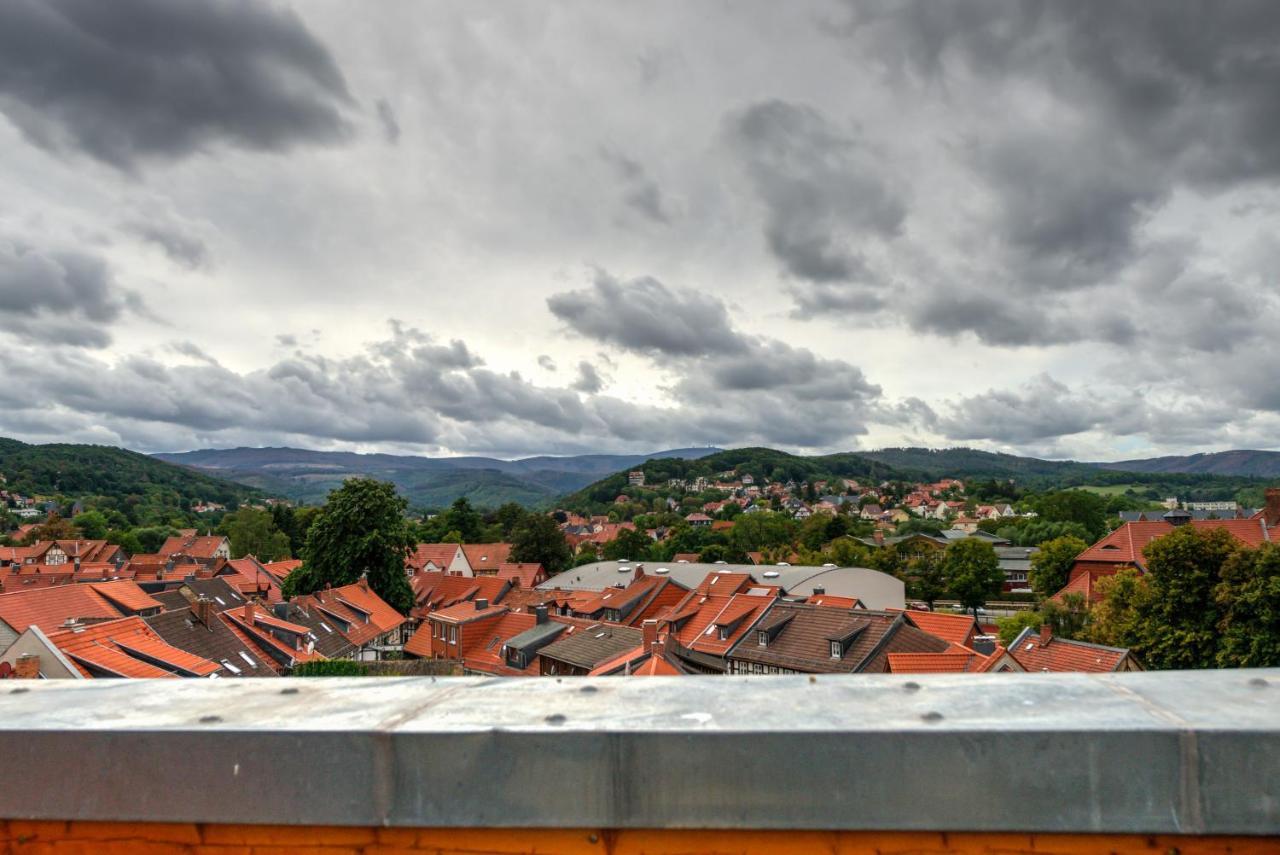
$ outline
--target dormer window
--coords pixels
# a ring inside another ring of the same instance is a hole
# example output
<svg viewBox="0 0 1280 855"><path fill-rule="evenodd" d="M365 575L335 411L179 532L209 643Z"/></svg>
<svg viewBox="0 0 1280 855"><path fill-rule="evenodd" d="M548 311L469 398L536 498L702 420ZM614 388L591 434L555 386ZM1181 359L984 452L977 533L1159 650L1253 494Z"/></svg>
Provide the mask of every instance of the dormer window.
<svg viewBox="0 0 1280 855"><path fill-rule="evenodd" d="M832 659L842 659L843 647L840 641L830 641L830 654Z"/></svg>
<svg viewBox="0 0 1280 855"><path fill-rule="evenodd" d="M768 643L768 633L764 631L759 631L757 634L757 642L758 646L763 647L767 647Z"/></svg>

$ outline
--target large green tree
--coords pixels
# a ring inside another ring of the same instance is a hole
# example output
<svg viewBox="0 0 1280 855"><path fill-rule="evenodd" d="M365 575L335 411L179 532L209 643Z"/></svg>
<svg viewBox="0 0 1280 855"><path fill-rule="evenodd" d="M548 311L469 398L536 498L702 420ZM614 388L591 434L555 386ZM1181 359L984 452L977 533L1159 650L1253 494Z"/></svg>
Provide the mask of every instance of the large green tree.
<svg viewBox="0 0 1280 855"><path fill-rule="evenodd" d="M349 479L329 495L327 501L310 527L302 557L305 563L286 578L283 588L285 597L315 592L328 585L339 586L353 583L366 574L371 588L387 603L405 614L413 606L413 595L406 576L404 562L414 543L405 514L407 504L396 492L394 485L367 478Z"/></svg>
<svg viewBox="0 0 1280 855"><path fill-rule="evenodd" d="M1214 594L1224 566L1241 547L1240 542L1224 529L1201 530L1190 525L1185 525L1148 545L1143 552L1147 562L1145 580L1150 594L1138 603L1139 657L1147 667L1159 669L1210 668L1216 664L1222 610Z"/></svg>
<svg viewBox="0 0 1280 855"><path fill-rule="evenodd" d="M543 514L527 514L513 530L511 556L513 560L519 562L540 563L550 573L557 573L567 568L572 560L572 552L563 534L552 517Z"/></svg>
<svg viewBox="0 0 1280 855"><path fill-rule="evenodd" d="M237 558L252 555L262 561L273 561L291 556L289 534L277 529L271 512L246 506L226 515L218 530L229 538L232 557Z"/></svg>
<svg viewBox="0 0 1280 855"><path fill-rule="evenodd" d="M907 594L911 598L924 601L932 610L934 602L947 591L947 581L943 563L943 554L941 550L932 550L915 554L908 560L905 575Z"/></svg>
<svg viewBox="0 0 1280 855"><path fill-rule="evenodd" d="M91 510L76 515L71 522L79 531L81 537L90 540L97 540L105 538L109 529L109 524L107 518L101 511Z"/></svg>
<svg viewBox="0 0 1280 855"><path fill-rule="evenodd" d="M1280 546L1269 542L1255 550L1240 550L1225 561L1221 570L1221 580L1214 592L1215 602L1221 613L1220 643L1215 662L1221 667L1280 667Z"/></svg>
<svg viewBox="0 0 1280 855"><path fill-rule="evenodd" d="M942 562L947 587L959 600L962 608L975 611L984 605L987 599L1000 591L1005 576L999 566L998 557L990 543L976 538L965 538L950 544L946 549Z"/></svg>
<svg viewBox="0 0 1280 855"><path fill-rule="evenodd" d="M1031 557L1030 564L1029 580L1033 589L1042 595L1049 596L1062 589L1067 583L1069 572L1077 556L1087 548L1088 544L1076 537L1064 536L1053 539L1041 544L1038 552Z"/></svg>

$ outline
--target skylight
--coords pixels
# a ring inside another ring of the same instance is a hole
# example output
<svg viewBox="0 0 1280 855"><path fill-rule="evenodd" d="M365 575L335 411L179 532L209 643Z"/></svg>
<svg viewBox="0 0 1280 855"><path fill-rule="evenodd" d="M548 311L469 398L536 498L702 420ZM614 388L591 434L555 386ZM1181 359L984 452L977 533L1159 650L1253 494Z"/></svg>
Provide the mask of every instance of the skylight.
<svg viewBox="0 0 1280 855"><path fill-rule="evenodd" d="M241 674L241 669L232 664L229 660L223 659L225 660L221 660L221 665L227 670L234 674Z"/></svg>
<svg viewBox="0 0 1280 855"><path fill-rule="evenodd" d="M257 664L253 658L249 656L246 652L240 650L239 655L251 668L255 669L257 668Z"/></svg>

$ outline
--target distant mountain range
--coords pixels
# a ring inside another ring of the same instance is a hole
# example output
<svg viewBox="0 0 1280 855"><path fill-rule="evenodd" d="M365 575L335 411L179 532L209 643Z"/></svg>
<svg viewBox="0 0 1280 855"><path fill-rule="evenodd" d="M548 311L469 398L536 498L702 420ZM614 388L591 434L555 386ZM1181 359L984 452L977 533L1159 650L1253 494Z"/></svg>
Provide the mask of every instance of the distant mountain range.
<svg viewBox="0 0 1280 855"><path fill-rule="evenodd" d="M292 448L235 448L156 454L158 460L191 468L299 501L317 503L344 480L356 476L371 476L394 483L414 507L443 507L462 495L478 506L493 507L511 500L530 507L552 504L556 497L579 489L611 473L637 466L649 459L678 458L694 459L721 451L716 448L686 448L631 455L538 456L511 461L485 457L438 458L401 455L315 451Z"/></svg>
<svg viewBox="0 0 1280 855"><path fill-rule="evenodd" d="M1198 454L1186 456L1171 456L1093 464L1102 468L1123 471L1151 473L1176 473L1280 478L1280 452L1253 450L1234 450L1221 452Z"/></svg>

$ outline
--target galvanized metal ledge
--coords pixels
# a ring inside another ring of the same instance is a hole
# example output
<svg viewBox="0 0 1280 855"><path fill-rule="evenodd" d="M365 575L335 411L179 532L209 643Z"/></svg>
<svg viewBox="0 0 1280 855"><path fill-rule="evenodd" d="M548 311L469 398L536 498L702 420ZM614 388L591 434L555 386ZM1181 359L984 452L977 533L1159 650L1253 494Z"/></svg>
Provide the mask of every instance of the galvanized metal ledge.
<svg viewBox="0 0 1280 855"><path fill-rule="evenodd" d="M0 777L0 818L369 826L772 829L1258 834L1280 831L1280 670L1127 674L533 679L436 678L9 682L0 689L0 743L6 774Z"/></svg>

